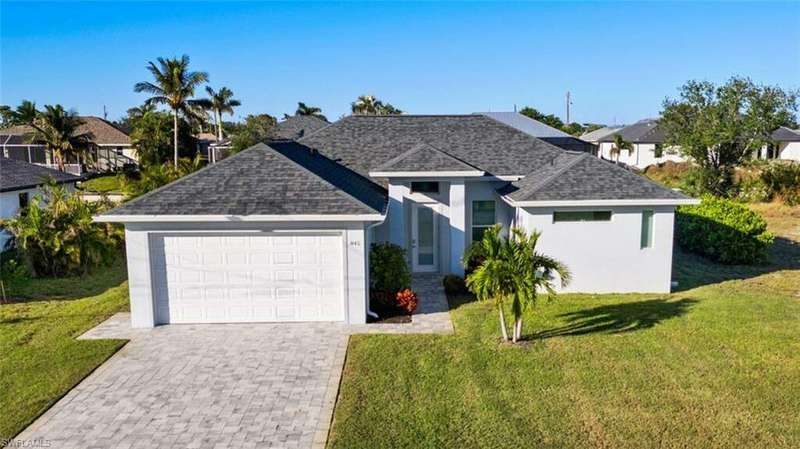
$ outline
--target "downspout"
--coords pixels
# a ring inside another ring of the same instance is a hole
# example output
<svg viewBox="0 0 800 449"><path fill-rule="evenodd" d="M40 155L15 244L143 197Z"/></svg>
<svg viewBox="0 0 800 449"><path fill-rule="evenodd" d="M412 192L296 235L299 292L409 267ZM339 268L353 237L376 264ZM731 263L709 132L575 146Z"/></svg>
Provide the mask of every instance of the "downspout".
<svg viewBox="0 0 800 449"><path fill-rule="evenodd" d="M367 297L366 312L368 316L378 320L380 316L376 313L370 310L369 285L369 262L370 264L369 255L370 247L372 242L370 236L370 230L375 227L384 223L389 211L386 212L388 213L383 215L383 219L370 225L365 228L367 244L367 249L366 247L367 255L367 287Z"/></svg>

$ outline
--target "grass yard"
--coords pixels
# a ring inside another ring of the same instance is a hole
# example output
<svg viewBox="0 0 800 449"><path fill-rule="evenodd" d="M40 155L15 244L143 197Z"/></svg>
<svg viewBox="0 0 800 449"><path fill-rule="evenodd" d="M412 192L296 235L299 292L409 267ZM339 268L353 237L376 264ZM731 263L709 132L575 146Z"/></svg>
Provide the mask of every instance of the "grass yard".
<svg viewBox="0 0 800 449"><path fill-rule="evenodd" d="M775 247L772 264L756 267L725 267L676 251L675 276L680 282L679 292L668 295L565 295L528 313L525 330L529 341L519 348L499 344L496 314L489 305L464 298L450 298L455 336L391 335L359 335L351 338L329 444L329 448L694 448L800 448L800 245L800 208L759 204L774 231L782 236Z"/></svg>
<svg viewBox="0 0 800 449"><path fill-rule="evenodd" d="M98 193L122 193L122 187L116 174L111 174L90 179L81 183L80 188L84 191Z"/></svg>
<svg viewBox="0 0 800 449"><path fill-rule="evenodd" d="M6 294L29 299L19 303L0 304L0 415L0 441L13 437L122 346L126 342L121 340L93 340L79 341L75 338L113 314L128 309L128 294L124 262L121 257L112 267L99 269L96 274L82 278L60 279L35 279L13 287Z"/></svg>

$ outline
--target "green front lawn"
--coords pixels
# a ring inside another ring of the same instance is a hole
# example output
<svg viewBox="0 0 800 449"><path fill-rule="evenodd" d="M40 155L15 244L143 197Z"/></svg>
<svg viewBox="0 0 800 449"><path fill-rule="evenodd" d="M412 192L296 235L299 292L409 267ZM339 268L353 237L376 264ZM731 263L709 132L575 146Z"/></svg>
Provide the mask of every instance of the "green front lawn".
<svg viewBox="0 0 800 449"><path fill-rule="evenodd" d="M81 278L61 279L36 279L5 288L8 295L19 298L30 298L23 302L0 305L0 412L0 441L13 437L122 346L126 342L121 340L89 340L79 341L75 338L117 312L127 310L128 297L125 266L121 258L111 268L99 268L95 274Z"/></svg>
<svg viewBox="0 0 800 449"><path fill-rule="evenodd" d="M80 188L86 192L103 193L121 193L123 189L116 174L111 174L90 179L81 183Z"/></svg>
<svg viewBox="0 0 800 449"><path fill-rule="evenodd" d="M449 298L456 332L453 336L405 335L359 335L351 338L329 444L329 448L630 448L699 447L800 448L800 292L800 249L789 230L797 231L797 222L781 230L781 224L798 211L788 208L769 220L775 231L785 233L772 264L760 267L724 267L677 252L675 264L681 291L670 295L565 295L526 314L527 343L518 347L499 344L496 314L489 305L464 298Z"/></svg>

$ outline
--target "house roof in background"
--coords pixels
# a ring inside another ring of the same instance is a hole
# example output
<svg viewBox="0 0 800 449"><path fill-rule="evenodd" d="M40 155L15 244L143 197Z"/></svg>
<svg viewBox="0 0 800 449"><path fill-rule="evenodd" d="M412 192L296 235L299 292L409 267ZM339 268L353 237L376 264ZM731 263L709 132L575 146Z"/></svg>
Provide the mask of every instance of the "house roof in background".
<svg viewBox="0 0 800 449"><path fill-rule="evenodd" d="M277 139L296 140L308 135L330 124L328 122L316 116L302 115L293 115L277 123L273 130L273 136Z"/></svg>
<svg viewBox="0 0 800 449"><path fill-rule="evenodd" d="M479 169L430 145L425 143L421 143L416 145L409 150L375 168L374 171L383 172L468 172L480 171Z"/></svg>
<svg viewBox="0 0 800 449"><path fill-rule="evenodd" d="M599 139L599 142L613 142L615 134L620 134L624 140L633 143L663 143L665 140L665 135L662 128L658 125L658 120L652 119L645 119L612 132Z"/></svg>
<svg viewBox="0 0 800 449"><path fill-rule="evenodd" d="M596 143L602 138L612 134L619 129L623 128L623 126L615 126L609 127L607 126L584 134L580 136L581 139L588 142Z"/></svg>
<svg viewBox="0 0 800 449"><path fill-rule="evenodd" d="M516 112L482 112L478 114L484 115L505 124L538 138L573 137L574 136L539 121Z"/></svg>
<svg viewBox="0 0 800 449"><path fill-rule="evenodd" d="M0 192L20 190L31 188L46 183L50 177L58 183L66 183L80 181L82 177L17 160L0 157Z"/></svg>
<svg viewBox="0 0 800 449"><path fill-rule="evenodd" d="M80 118L85 122L76 131L77 134L92 133L91 141L98 145L115 145L126 146L131 144L130 139L128 135L111 123L101 118L92 116L81 116ZM6 144L24 144L28 143L25 136L32 134L34 130L30 125L18 125L0 130L0 137L5 136L18 136L10 139L0 138L0 145L4 141L8 140Z"/></svg>
<svg viewBox="0 0 800 449"><path fill-rule="evenodd" d="M634 173L615 164L585 153L565 153L550 164L545 165L530 173L526 177L503 188L499 193L506 195L514 201L576 201L605 200L688 200L689 198L682 194L659 185L638 174Z"/></svg>
<svg viewBox="0 0 800 449"><path fill-rule="evenodd" d="M539 166L548 162L564 150L483 115L471 114L467 115L395 115L389 116L355 115L346 117L306 137L300 138L299 142L344 165L365 177L391 160L423 143L442 151L455 158L492 175L524 175Z"/></svg>
<svg viewBox="0 0 800 449"><path fill-rule="evenodd" d="M271 145L259 144L133 200L102 215L105 216L168 215L172 216L211 215L219 216L280 215L330 215L333 220L338 215L370 215L384 213L387 191L336 163L294 142L284 142Z"/></svg>
<svg viewBox="0 0 800 449"><path fill-rule="evenodd" d="M772 139L779 142L796 142L800 141L800 129L796 130L783 126L782 126L775 130L772 134Z"/></svg>

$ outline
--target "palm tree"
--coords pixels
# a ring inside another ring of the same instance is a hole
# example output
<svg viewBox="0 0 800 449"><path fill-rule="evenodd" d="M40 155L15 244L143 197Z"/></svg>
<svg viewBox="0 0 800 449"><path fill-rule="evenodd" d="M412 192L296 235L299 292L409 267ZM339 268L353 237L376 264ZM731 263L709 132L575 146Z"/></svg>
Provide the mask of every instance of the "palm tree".
<svg viewBox="0 0 800 449"><path fill-rule="evenodd" d="M353 114L360 115L373 115L377 114L380 101L371 95L360 95L355 102L351 103L351 110Z"/></svg>
<svg viewBox="0 0 800 449"><path fill-rule="evenodd" d="M155 82L139 82L134 87L134 92L144 92L154 95L145 101L145 104L166 104L172 109L173 117L174 166L178 167L178 116L179 112L191 117L190 100L194 95L195 88L201 84L208 81L208 74L204 72L197 72L189 71L189 57L185 54L179 59L175 58L169 59L157 58L158 65L151 61L148 64L147 68L153 76Z"/></svg>
<svg viewBox="0 0 800 449"><path fill-rule="evenodd" d="M309 116L313 116L321 119L327 121L327 119L321 112L321 108L312 106L309 106L302 102L298 102L298 107L294 115Z"/></svg>
<svg viewBox="0 0 800 449"><path fill-rule="evenodd" d="M35 139L44 142L45 147L51 151L60 171L65 171L65 158L70 155L78 156L82 154L86 155L88 142L93 137L91 133L78 133L79 127L84 124L75 111L66 111L62 106L58 105L46 105L45 110L38 114L32 123L35 123Z"/></svg>
<svg viewBox="0 0 800 449"><path fill-rule="evenodd" d="M501 227L496 225L485 232L481 240L475 243L465 252L464 259L465 267L469 260L480 260L478 266L466 279L467 286L481 300L493 300L499 312L501 332L504 341L508 342L508 333L505 316L504 307L509 301L514 318L512 341L516 344L522 336L523 314L525 307L536 303L540 291L544 291L551 299L555 294L554 275L558 275L562 288L568 284L571 276L567 268L560 262L535 250L541 233L535 231L529 235L519 228L512 228L512 237L506 238L500 236Z"/></svg>
<svg viewBox="0 0 800 449"><path fill-rule="evenodd" d="M609 153L612 158L616 157L616 162L619 162L619 157L622 150L628 150L630 155L633 149L633 145L629 142L624 140L621 134L617 133L614 137L613 143Z"/></svg>
<svg viewBox="0 0 800 449"><path fill-rule="evenodd" d="M220 142L223 138L223 134L222 117L224 113L233 114L233 108L241 105L240 101L233 98L234 93L226 87L222 87L217 93L211 87L207 86L206 90L209 95L209 98L197 101L200 105L214 112L214 119L217 130L217 138Z"/></svg>

